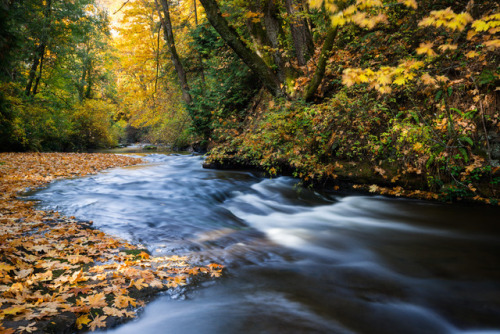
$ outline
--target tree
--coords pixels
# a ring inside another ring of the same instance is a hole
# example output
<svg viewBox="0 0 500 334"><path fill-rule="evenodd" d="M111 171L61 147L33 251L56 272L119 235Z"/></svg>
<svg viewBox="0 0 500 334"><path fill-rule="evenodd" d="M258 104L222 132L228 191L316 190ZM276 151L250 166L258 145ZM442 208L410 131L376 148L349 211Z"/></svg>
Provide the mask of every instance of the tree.
<svg viewBox="0 0 500 334"><path fill-rule="evenodd" d="M174 37L170 15L169 5L167 0L160 0L161 5L163 12L163 17L158 4L158 0L155 0L162 26L164 30L164 37L166 41L171 57L173 63L177 74L180 86L182 91L182 95L185 103L189 105L192 101L192 98L189 92L189 87L186 76L186 73L180 59L176 49Z"/></svg>
<svg viewBox="0 0 500 334"><path fill-rule="evenodd" d="M205 9L206 16L212 25L226 42L242 60L259 78L271 94L275 96L281 96L286 95L282 88L284 86L274 71L266 64L264 60L246 45L242 40L235 29L229 25L227 21L222 15L220 8L215 0L199 0Z"/></svg>
<svg viewBox="0 0 500 334"><path fill-rule="evenodd" d="M32 64L29 73L28 82L25 90L27 95L36 95L38 86L42 75L44 56L46 51L47 45L49 39L51 22L52 18L52 0L47 0L45 3L45 7L43 10L43 16L41 30L41 35L36 42L37 45L34 52ZM39 66L39 73L35 80L36 73ZM35 85L33 86L33 81L35 81Z"/></svg>
<svg viewBox="0 0 500 334"><path fill-rule="evenodd" d="M286 10L289 17L291 34L293 39L294 47L295 52L299 66L304 66L312 55L314 54L314 44L307 20L304 16L305 8L303 0L285 0Z"/></svg>

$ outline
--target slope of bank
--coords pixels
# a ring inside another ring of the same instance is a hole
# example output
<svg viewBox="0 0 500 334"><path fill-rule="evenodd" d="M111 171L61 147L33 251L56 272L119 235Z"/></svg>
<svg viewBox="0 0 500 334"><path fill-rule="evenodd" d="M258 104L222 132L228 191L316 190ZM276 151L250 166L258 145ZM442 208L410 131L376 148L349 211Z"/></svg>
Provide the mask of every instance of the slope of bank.
<svg viewBox="0 0 500 334"><path fill-rule="evenodd" d="M364 90L357 90L344 87L336 94L320 103L310 105L300 101L276 100L266 95L249 109L245 119L228 122L226 126L217 129L205 166L217 168L255 168L263 170L271 176L285 174L299 178L307 184L313 184L335 190L353 188L388 195L448 201L467 199L495 205L499 203L500 166L497 155L486 152L500 149L500 143L497 130L499 113L497 109L491 109L486 126L489 140L486 142L480 114L469 118L456 115L457 129L464 127L470 137L462 142L447 128L447 119L428 110L424 114L409 110L397 111L391 99L381 98L376 93Z"/></svg>

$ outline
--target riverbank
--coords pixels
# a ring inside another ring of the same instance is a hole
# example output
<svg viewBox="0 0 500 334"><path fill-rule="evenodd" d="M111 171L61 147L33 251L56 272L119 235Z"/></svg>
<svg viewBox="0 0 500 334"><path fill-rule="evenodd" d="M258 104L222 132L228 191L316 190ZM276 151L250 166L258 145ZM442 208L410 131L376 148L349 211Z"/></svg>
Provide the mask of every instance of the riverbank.
<svg viewBox="0 0 500 334"><path fill-rule="evenodd" d="M288 176L299 178L304 186L311 186L316 189L327 191L336 191L342 193L377 194L392 197L398 197L443 202L462 202L492 205L500 205L500 200L497 196L498 190L496 184L491 184L489 180L500 178L500 168L493 169L489 179L484 180L476 179L474 184L465 184L460 188L453 184L444 184L441 188L437 189L430 187L426 174L415 170L407 172L401 172L386 162L379 167L368 161L360 161L356 162L343 160L330 164L324 164L315 171L305 168L296 168L285 160L269 165L258 159L253 160L245 158L219 147L209 155L203 166L208 169L235 170L257 170L264 173L269 177ZM479 193L477 188L481 188L483 192Z"/></svg>
<svg viewBox="0 0 500 334"><path fill-rule="evenodd" d="M371 93L345 88L337 94L319 104L306 104L300 101L281 101L264 94L244 116L214 130L214 140L210 142L206 165L218 168L252 168L264 171L270 176L289 175L301 179L305 185L311 184L333 190L362 190L369 193L447 202L466 201L498 205L500 201L500 172L499 157L495 153L500 146L494 131L488 146L479 139L485 137L483 127L473 126L474 133L469 136L478 140L474 143L456 144L457 138L448 138L447 128L440 125L443 121L431 111L425 113L427 118L416 123L414 117L401 112L397 115L397 106L388 100L381 100ZM492 110L492 119L496 120L499 111ZM473 120L480 123L481 118Z"/></svg>
<svg viewBox="0 0 500 334"><path fill-rule="evenodd" d="M72 217L64 217L56 212L36 210L34 201L26 201L19 198L20 194L43 187L55 180L90 175L109 168L140 164L143 160L110 154L40 153L1 153L0 158L0 281L0 333L22 332L45 333L49 332L70 333L78 330L112 326L134 317L138 309L157 292L186 285L194 275L216 277L221 275L221 266L214 264L199 267L188 264L186 257L151 257L146 250L92 228L92 222L81 222Z"/></svg>

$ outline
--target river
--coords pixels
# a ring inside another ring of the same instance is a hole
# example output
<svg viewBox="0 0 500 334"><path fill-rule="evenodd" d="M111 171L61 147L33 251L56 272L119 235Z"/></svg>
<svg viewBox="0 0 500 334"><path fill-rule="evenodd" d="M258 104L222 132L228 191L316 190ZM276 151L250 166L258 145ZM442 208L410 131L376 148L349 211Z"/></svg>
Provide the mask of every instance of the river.
<svg viewBox="0 0 500 334"><path fill-rule="evenodd" d="M59 181L34 195L44 209L51 209L86 220L93 220L96 227L106 232L144 245L155 255L187 255L201 263L213 261L227 266L224 277L161 296L147 306L137 319L106 332L113 333L350 333L500 333L500 207L448 205L411 200L317 192L297 186L295 179L284 177L267 179L252 171L223 171L203 169L201 156L151 154L145 157L149 164L111 170L89 177Z"/></svg>

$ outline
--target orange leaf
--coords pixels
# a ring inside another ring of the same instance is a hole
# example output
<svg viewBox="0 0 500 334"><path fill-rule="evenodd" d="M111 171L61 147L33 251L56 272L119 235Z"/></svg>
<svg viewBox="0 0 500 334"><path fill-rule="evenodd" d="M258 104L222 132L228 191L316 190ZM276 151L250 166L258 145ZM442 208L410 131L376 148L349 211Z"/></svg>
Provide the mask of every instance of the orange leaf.
<svg viewBox="0 0 500 334"><path fill-rule="evenodd" d="M106 326L106 323L103 321L108 317L106 316L98 316L89 324L89 328L93 331L97 328L104 327Z"/></svg>
<svg viewBox="0 0 500 334"><path fill-rule="evenodd" d="M91 295L87 297L84 299L90 307L95 308L100 308L106 306L107 306L107 304L105 300L105 294L103 293L99 293L97 294Z"/></svg>

